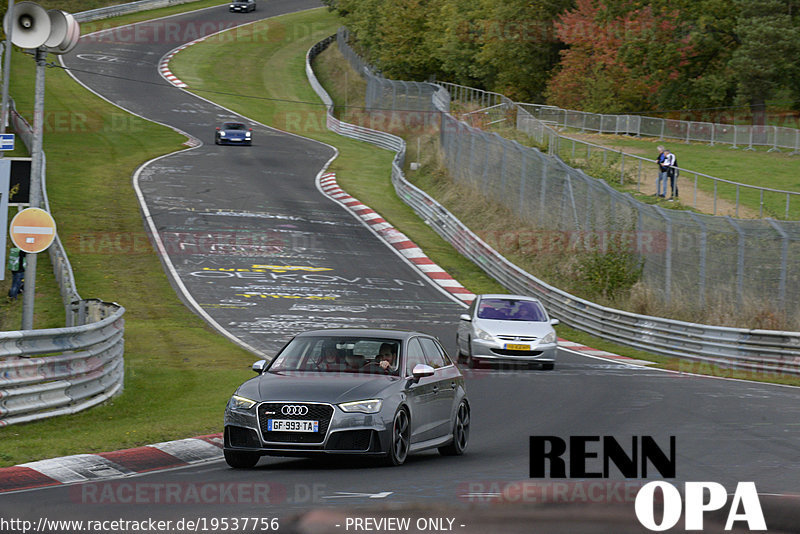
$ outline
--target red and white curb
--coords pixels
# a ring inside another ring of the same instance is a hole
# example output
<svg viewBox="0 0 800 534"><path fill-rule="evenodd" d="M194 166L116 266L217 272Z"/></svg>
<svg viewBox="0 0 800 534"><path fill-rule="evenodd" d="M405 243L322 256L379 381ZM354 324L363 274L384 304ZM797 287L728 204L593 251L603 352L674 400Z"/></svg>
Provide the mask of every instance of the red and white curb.
<svg viewBox="0 0 800 534"><path fill-rule="evenodd" d="M95 454L82 454L27 463L11 467L0 468L0 493L82 482L89 482L107 479L114 479L151 471L185 466L222 458L222 433L149 445L131 449Z"/></svg>
<svg viewBox="0 0 800 534"><path fill-rule="evenodd" d="M339 187L334 173L325 173L319 179L320 189L328 196L342 205L371 228L434 283L461 301L468 303L475 299L475 295L454 279L443 269L427 257L420 247L410 240L407 236L396 229L376 212L345 192Z"/></svg>
<svg viewBox="0 0 800 534"><path fill-rule="evenodd" d="M159 71L162 77L164 77L168 82L177 87L182 88L186 88L189 86L176 76L173 74L169 68L169 63L173 56L174 56L179 52L197 43L204 41L208 37L202 37L174 49L164 56L159 63Z"/></svg>
<svg viewBox="0 0 800 534"><path fill-rule="evenodd" d="M429 259L421 249L406 236L396 229L376 212L353 197L340 188L336 180L335 173L325 173L319 179L320 189L328 196L342 205L371 227L378 235L386 241L405 257L425 275L447 292L464 302L468 303L475 299L475 295L465 288L442 268ZM641 365L645 365L654 363L623 356L593 348L563 339L559 339L558 343L560 347L585 355L614 361Z"/></svg>

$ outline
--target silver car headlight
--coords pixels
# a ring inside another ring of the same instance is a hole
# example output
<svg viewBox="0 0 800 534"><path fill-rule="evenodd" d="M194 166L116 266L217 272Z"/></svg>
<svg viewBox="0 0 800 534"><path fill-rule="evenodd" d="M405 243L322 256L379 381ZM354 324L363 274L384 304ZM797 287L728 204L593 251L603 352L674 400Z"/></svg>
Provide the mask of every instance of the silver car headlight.
<svg viewBox="0 0 800 534"><path fill-rule="evenodd" d="M541 339L540 343L543 344L548 344L556 342L557 338L555 332L550 332Z"/></svg>
<svg viewBox="0 0 800 534"><path fill-rule="evenodd" d="M230 409L248 410L254 406L257 402L248 398L236 395L233 395L230 400L228 405Z"/></svg>
<svg viewBox="0 0 800 534"><path fill-rule="evenodd" d="M475 334L477 338L482 340L489 341L494 341L494 337L490 334L487 332L476 326L475 329Z"/></svg>
<svg viewBox="0 0 800 534"><path fill-rule="evenodd" d="M353 412L370 414L377 413L380 411L382 404L382 400L378 399L366 400L343 403L338 405L344 412L353 413Z"/></svg>

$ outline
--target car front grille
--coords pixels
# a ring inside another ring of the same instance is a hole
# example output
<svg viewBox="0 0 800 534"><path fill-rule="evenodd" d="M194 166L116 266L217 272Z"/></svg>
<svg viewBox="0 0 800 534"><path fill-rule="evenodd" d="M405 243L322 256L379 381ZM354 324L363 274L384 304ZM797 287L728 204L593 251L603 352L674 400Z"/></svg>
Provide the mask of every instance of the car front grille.
<svg viewBox="0 0 800 534"><path fill-rule="evenodd" d="M537 340L537 337L523 336L499 335L498 334L497 338L504 341L515 342L532 342Z"/></svg>
<svg viewBox="0 0 800 534"><path fill-rule="evenodd" d="M305 444L320 444L324 441L333 413L333 407L325 404L303 403L264 403L258 406L258 414L259 424L265 441L270 442ZM301 420L318 420L318 432L302 432L268 431L268 419ZM282 410L283 406L302 406L308 408L308 413L304 415L283 415Z"/></svg>
<svg viewBox="0 0 800 534"><path fill-rule="evenodd" d="M491 351L496 354L506 356L538 356L544 352L540 350L518 350L498 349L492 348Z"/></svg>

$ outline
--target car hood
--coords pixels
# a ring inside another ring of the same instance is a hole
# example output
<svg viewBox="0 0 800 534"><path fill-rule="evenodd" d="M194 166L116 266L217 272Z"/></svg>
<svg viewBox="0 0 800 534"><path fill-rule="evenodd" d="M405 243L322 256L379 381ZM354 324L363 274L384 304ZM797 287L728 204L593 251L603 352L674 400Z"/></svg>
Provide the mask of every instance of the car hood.
<svg viewBox="0 0 800 534"><path fill-rule="evenodd" d="M402 380L396 377L376 375L352 375L335 373L274 373L266 372L258 377L251 379L240 386L237 394L257 401L272 400L300 401L337 403L383 397L383 391Z"/></svg>
<svg viewBox="0 0 800 534"><path fill-rule="evenodd" d="M490 319L475 319L476 326L493 335L528 336L533 336L540 338L553 331L552 325L548 322L526 321L496 320Z"/></svg>

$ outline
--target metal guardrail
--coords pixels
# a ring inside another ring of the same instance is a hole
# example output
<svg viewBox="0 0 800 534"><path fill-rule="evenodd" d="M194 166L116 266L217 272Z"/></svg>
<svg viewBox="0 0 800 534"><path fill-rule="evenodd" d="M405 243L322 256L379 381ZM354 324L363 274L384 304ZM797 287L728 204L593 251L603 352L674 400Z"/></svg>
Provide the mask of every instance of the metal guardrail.
<svg viewBox="0 0 800 534"><path fill-rule="evenodd" d="M0 332L0 427L78 412L101 403L122 391L124 379L124 308L116 304L97 301L83 301L75 304L75 315L89 319L104 317L97 322L74 327L6 332Z"/></svg>
<svg viewBox="0 0 800 534"><path fill-rule="evenodd" d="M140 0L142 1L133 2L119 5L103 7L74 14L75 19L80 23L104 19L137 12L193 2L198 0Z"/></svg>
<svg viewBox="0 0 800 534"><path fill-rule="evenodd" d="M674 357L768 373L800 374L800 333L741 329L705 325L635 314L601 306L569 294L545 283L514 265L482 240L438 202L406 180L402 168L405 152L405 141L397 136L341 122L333 116L333 102L316 77L311 66L312 60L334 40L333 36L313 46L306 55L306 72L310 84L326 104L329 128L344 135L398 151L392 165L392 182L399 196L435 230L461 253L473 261L512 292L533 295L542 300L552 314L567 325L603 338L650 352ZM431 104L446 114L449 97L434 91ZM555 158L556 164L566 166Z"/></svg>
<svg viewBox="0 0 800 534"><path fill-rule="evenodd" d="M48 252L65 309L65 328L0 332L0 427L20 423L82 411L122 392L124 380L123 338L124 328L124 308L115 303L107 303L95 300L82 300L77 291L71 265L58 234ZM74 15L78 22L87 22L136 12L192 2L197 0L144 0L82 12ZM15 132L30 150L33 127L14 109L11 101L9 116ZM50 210L45 181L47 159L43 158L41 179L45 210Z"/></svg>

